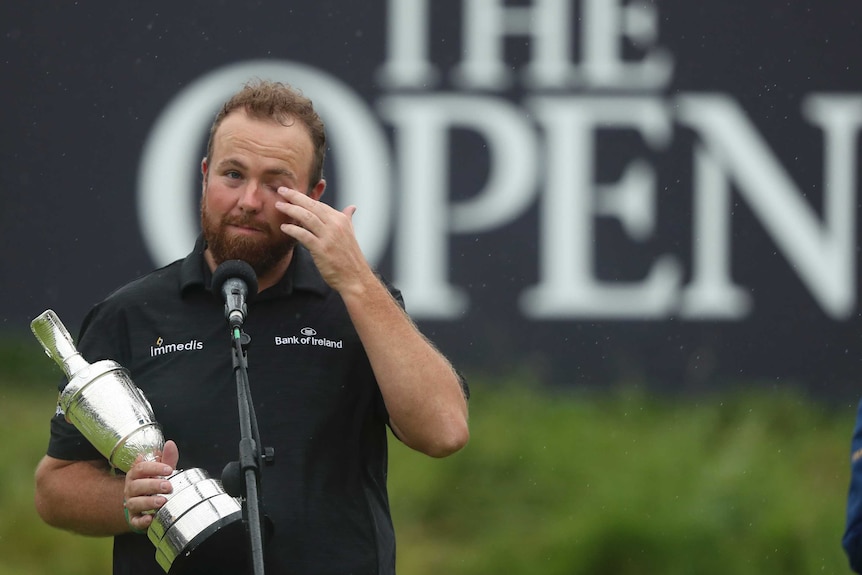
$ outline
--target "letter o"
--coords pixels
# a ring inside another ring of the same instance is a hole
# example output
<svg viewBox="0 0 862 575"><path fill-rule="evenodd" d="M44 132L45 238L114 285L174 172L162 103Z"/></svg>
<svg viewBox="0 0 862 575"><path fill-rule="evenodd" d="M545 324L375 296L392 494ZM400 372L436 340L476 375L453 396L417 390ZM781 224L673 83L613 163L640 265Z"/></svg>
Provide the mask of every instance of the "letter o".
<svg viewBox="0 0 862 575"><path fill-rule="evenodd" d="M199 193L199 149L220 106L248 80L257 77L290 83L314 101L314 105L326 124L328 140L334 150L338 203L342 206L354 204L360 208L354 217L356 234L366 256L372 264L378 261L386 247L392 220L390 195L391 181L389 147L384 133L368 105L343 82L316 68L288 61L252 60L215 69L180 91L157 118L143 148L138 174L137 211L140 228L147 249L155 265L162 266L185 256L191 248L200 229L196 198Z"/></svg>

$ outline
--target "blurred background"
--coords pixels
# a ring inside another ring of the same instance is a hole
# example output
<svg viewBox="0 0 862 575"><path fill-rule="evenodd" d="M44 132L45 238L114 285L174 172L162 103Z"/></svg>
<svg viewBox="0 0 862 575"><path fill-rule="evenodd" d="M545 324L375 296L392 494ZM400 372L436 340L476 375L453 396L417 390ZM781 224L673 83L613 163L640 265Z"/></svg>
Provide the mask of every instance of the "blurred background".
<svg viewBox="0 0 862 575"><path fill-rule="evenodd" d="M849 443L859 395L859 134L862 127L862 9L855 0L775 2L732 0L394 0L364 3L331 0L308 3L189 1L170 5L94 2L0 4L1 163L0 310L0 544L0 573L101 573L109 570L110 541L68 535L41 525L32 508L32 472L45 447L59 375L29 332L29 320L51 307L75 334L85 312L117 286L188 253L198 229L199 164L217 105L255 76L292 83L312 98L329 130L326 201L337 207L357 204L356 227L367 258L402 289L410 314L473 384L471 445L443 461L427 460L392 441L391 491L402 573L849 573L840 545L849 472Z"/></svg>

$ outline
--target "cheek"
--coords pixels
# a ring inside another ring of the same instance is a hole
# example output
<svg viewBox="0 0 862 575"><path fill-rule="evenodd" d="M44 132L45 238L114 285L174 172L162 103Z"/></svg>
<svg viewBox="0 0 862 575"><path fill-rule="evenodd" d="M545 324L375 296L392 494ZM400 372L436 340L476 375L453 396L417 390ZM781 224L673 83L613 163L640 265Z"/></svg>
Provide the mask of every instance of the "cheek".
<svg viewBox="0 0 862 575"><path fill-rule="evenodd" d="M228 193L226 190L222 189L217 185L210 184L205 191L202 201L208 211L217 213L228 212L236 202L235 194Z"/></svg>

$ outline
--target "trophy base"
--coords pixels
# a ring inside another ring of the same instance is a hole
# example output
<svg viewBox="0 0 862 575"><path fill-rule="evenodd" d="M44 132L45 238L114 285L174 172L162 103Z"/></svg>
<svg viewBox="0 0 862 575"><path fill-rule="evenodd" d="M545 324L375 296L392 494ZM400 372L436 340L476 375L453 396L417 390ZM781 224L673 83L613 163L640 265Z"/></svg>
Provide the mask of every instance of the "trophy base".
<svg viewBox="0 0 862 575"><path fill-rule="evenodd" d="M156 560L168 575L185 575L223 573L240 574L248 572L250 563L248 551L248 538L242 518L242 511L219 519L198 533L179 550L164 544L156 549Z"/></svg>
<svg viewBox="0 0 862 575"><path fill-rule="evenodd" d="M205 470L197 468L176 472L168 479L174 488L167 496L168 500L155 514L146 535L156 547L155 559L166 573L173 575L181 573L241 573L246 568L248 544L246 538L241 506L238 500L224 492L220 481L209 478ZM206 564L215 566L214 570L205 569Z"/></svg>

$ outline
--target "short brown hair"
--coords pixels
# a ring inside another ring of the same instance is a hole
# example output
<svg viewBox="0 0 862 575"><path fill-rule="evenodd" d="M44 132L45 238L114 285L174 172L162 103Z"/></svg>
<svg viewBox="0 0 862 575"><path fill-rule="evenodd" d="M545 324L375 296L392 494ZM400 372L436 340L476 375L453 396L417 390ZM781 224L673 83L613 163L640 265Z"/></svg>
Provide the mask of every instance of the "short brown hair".
<svg viewBox="0 0 862 575"><path fill-rule="evenodd" d="M227 115L237 109L244 109L249 116L259 119L269 119L287 126L297 120L303 123L308 130L314 150L308 185L312 187L323 178L323 169L326 147L326 136L323 122L313 107L312 101L295 88L283 83L264 80L255 80L248 83L225 103L217 115L211 127L207 147L207 158L211 158L213 151L213 139L218 128Z"/></svg>

